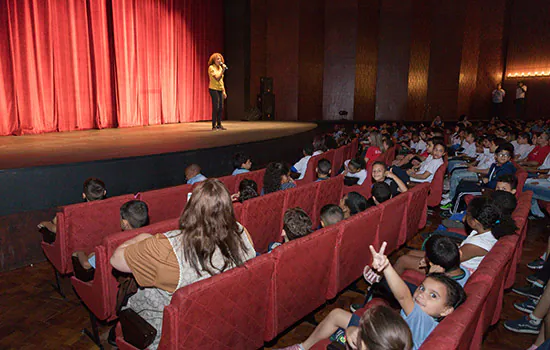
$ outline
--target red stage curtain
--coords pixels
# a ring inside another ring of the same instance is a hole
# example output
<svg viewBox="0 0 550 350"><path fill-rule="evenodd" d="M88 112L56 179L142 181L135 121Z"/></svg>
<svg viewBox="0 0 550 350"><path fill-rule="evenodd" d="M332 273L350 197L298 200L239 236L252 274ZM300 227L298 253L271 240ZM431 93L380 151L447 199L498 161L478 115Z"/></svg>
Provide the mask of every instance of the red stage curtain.
<svg viewBox="0 0 550 350"><path fill-rule="evenodd" d="M203 120L210 118L207 69L207 59L212 52L221 50L223 22L222 0L30 0L0 0L0 135L37 133L97 128L124 127Z"/></svg>

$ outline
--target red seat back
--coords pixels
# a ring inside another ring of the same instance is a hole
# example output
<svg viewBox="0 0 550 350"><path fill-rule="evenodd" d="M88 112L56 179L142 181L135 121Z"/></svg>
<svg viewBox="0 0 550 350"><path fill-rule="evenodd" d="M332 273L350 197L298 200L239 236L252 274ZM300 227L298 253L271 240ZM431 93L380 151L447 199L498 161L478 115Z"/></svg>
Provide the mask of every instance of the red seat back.
<svg viewBox="0 0 550 350"><path fill-rule="evenodd" d="M405 241L400 241L401 245L407 240L411 238L421 229L426 225L427 217L427 202L430 186L428 183L423 183L415 186L407 191L404 195L408 196L407 218L406 239Z"/></svg>
<svg viewBox="0 0 550 350"><path fill-rule="evenodd" d="M362 275L362 272L365 265L372 263L372 257L370 252L369 245L376 245L376 238L380 217L383 211L378 207L374 207L353 216L338 225L341 228L338 234L337 241L335 248L334 260L331 271L331 279L327 293L327 299L331 299L335 297L337 293L346 287Z"/></svg>
<svg viewBox="0 0 550 350"><path fill-rule="evenodd" d="M380 244L384 241L388 242L386 250L389 252L395 250L400 246L400 242L405 241L407 231L406 218L408 199L407 195L399 195L377 206L383 210L378 228L377 240Z"/></svg>
<svg viewBox="0 0 550 350"><path fill-rule="evenodd" d="M285 191L277 191L277 192L247 200L243 203L242 218L242 223L250 234L256 251L262 253L266 252L269 244L272 242L279 242L281 239L283 207L284 205Z"/></svg>
<svg viewBox="0 0 550 350"><path fill-rule="evenodd" d="M354 138L351 143L350 154L350 158L354 158L356 155L358 151L359 144L359 140L358 138Z"/></svg>
<svg viewBox="0 0 550 350"><path fill-rule="evenodd" d="M141 195L141 200L148 204L150 223L154 223L166 220L171 218L175 218L180 216L187 202L188 193L192 192L193 185L184 184L184 185L177 186L161 189L144 192Z"/></svg>
<svg viewBox="0 0 550 350"><path fill-rule="evenodd" d="M319 160L323 159L325 154L324 153L319 155L313 156L308 160L306 171L304 177L299 181L303 184L314 182L317 178L316 170L317 164Z"/></svg>
<svg viewBox="0 0 550 350"><path fill-rule="evenodd" d="M116 248L126 241L141 233L149 233L153 234L166 232L177 229L179 224L179 217L143 227L139 229L115 233L104 238L101 243L96 246L94 250L96 259L96 267L93 281L88 282L84 282L74 277L71 278L71 282L76 292L82 301L95 316L100 320L105 320L109 321L115 318L116 295L118 288L118 283L112 272L113 269L109 261Z"/></svg>
<svg viewBox="0 0 550 350"><path fill-rule="evenodd" d="M517 193L521 193L523 192L523 188L528 177L528 173L525 169L520 166L515 164L517 169L516 173L517 181L518 179L518 184L516 190Z"/></svg>
<svg viewBox="0 0 550 350"><path fill-rule="evenodd" d="M328 204L334 204L338 205L340 201L342 195L343 183L343 176L337 176L317 183L316 192L314 201L314 205L313 216L311 217L314 227L318 227L319 223L319 219L320 211L322 207Z"/></svg>
<svg viewBox="0 0 550 350"><path fill-rule="evenodd" d="M334 155L333 159L332 166L331 176L335 176L339 173L338 172L342 166L345 159L346 151L346 146L342 146L334 150Z"/></svg>
<svg viewBox="0 0 550 350"><path fill-rule="evenodd" d="M244 179L249 179L255 181L258 187L258 193L261 193L261 191L263 187L263 178L265 173L265 169L266 168L258 170L249 172L236 175L235 176L235 186L232 193L235 193L239 191L239 186L240 182Z"/></svg>
<svg viewBox="0 0 550 350"><path fill-rule="evenodd" d="M518 203L512 215L518 228L517 232L519 236L517 243L517 246L514 252L513 262L511 264L509 272L505 284L505 288L511 288L515 281L517 266L519 263L523 251L523 247L527 232L528 226L528 217L531 206L532 191L524 191L518 197Z"/></svg>
<svg viewBox="0 0 550 350"><path fill-rule="evenodd" d="M290 208L298 207L304 210L309 216L312 221L313 227L316 228L314 218L315 218L314 205L314 199L320 182L316 182L284 191L285 195L283 210L283 214Z"/></svg>
<svg viewBox="0 0 550 350"><path fill-rule="evenodd" d="M256 349L263 346L267 311L274 267L274 259L269 254L250 260L241 267L234 268L223 273L187 286L176 291L169 306L165 307L162 337L158 349Z"/></svg>
<svg viewBox="0 0 550 350"><path fill-rule="evenodd" d="M234 191L236 186L237 188L238 186L237 179L237 177L232 175L228 175L230 176L219 177L218 180L222 182L226 187L231 194L235 193L236 192L238 191L238 188L237 189L237 191L235 191Z"/></svg>
<svg viewBox="0 0 550 350"><path fill-rule="evenodd" d="M72 272L71 254L76 250L89 251L107 235L120 231L120 206L130 200L134 199L134 195L124 195L97 201L75 204L62 207L60 212L57 213L57 227L56 240L52 245L42 241L42 247L46 256L60 274L67 274Z"/></svg>
<svg viewBox="0 0 550 350"><path fill-rule="evenodd" d="M428 206L433 207L438 206L441 200L443 192L443 187L444 175L448 165L448 163L446 159L443 164L439 167L434 176L432 180L430 188L430 192L427 203Z"/></svg>
<svg viewBox="0 0 550 350"><path fill-rule="evenodd" d="M274 304L270 304L267 321L266 339L268 342L284 330L320 306L325 302L325 297L329 282L329 276L337 234L339 230L335 225L315 232L305 237L288 242L277 248L271 253L275 260L275 271L272 281L272 298Z"/></svg>
<svg viewBox="0 0 550 350"><path fill-rule="evenodd" d="M393 161L395 160L396 148L397 147L393 146L384 152L385 158L384 156L384 160L387 166L391 166Z"/></svg>

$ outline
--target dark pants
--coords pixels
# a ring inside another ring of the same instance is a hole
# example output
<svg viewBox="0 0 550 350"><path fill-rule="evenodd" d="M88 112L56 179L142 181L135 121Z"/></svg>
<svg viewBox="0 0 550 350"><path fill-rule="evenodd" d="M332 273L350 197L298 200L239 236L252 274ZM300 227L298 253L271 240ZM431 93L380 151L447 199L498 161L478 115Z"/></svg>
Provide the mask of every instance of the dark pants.
<svg viewBox="0 0 550 350"><path fill-rule="evenodd" d="M223 103L223 98L222 91L214 90L209 88L209 92L212 100L212 127L219 127L221 126L221 122Z"/></svg>
<svg viewBox="0 0 550 350"><path fill-rule="evenodd" d="M493 102L492 105L492 117L497 117L502 119L503 115L502 114L503 107L503 103L497 103Z"/></svg>
<svg viewBox="0 0 550 350"><path fill-rule="evenodd" d="M397 166L392 166L391 169L394 174L401 180L406 184L406 183L410 182L410 177L404 169Z"/></svg>
<svg viewBox="0 0 550 350"><path fill-rule="evenodd" d="M515 100L514 100L516 112L516 118L521 120L524 119L525 115L525 98L519 98Z"/></svg>

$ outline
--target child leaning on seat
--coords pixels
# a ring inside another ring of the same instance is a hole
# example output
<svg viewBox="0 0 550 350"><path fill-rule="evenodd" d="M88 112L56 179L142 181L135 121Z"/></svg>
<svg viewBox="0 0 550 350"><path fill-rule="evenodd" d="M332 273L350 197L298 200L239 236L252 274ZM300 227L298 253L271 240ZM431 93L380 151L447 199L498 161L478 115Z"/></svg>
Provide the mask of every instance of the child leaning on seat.
<svg viewBox="0 0 550 350"><path fill-rule="evenodd" d="M149 224L148 207L145 202L138 200L132 200L123 204L120 208L120 225L122 231L126 231L139 228ZM86 282L92 280L96 268L95 252L88 255L82 251L76 251L72 254L73 270L74 268L75 277Z"/></svg>
<svg viewBox="0 0 550 350"><path fill-rule="evenodd" d="M398 301L402 309L401 316L409 327L412 335L413 349L418 349L443 318L449 315L466 300L466 294L458 283L442 273L430 273L412 295L405 283L393 268L385 254L386 241L377 253L371 245L370 249L373 256L372 268L384 275L394 296ZM335 309L319 324L305 342L286 348L288 350L308 350L316 343L331 336L339 328L346 328L347 344L352 349L364 349L367 345L360 341L357 335L358 330L357 326L361 324L360 318L356 315L341 309ZM411 349L410 345L397 347L401 349ZM377 331L379 326L374 325Z"/></svg>
<svg viewBox="0 0 550 350"><path fill-rule="evenodd" d="M281 235L284 242L273 242L269 244L268 249L268 253L277 247L287 242L298 238L303 237L313 232L312 227L312 222L307 213L302 209L298 207L294 208L291 208L286 211L283 218L283 229Z"/></svg>

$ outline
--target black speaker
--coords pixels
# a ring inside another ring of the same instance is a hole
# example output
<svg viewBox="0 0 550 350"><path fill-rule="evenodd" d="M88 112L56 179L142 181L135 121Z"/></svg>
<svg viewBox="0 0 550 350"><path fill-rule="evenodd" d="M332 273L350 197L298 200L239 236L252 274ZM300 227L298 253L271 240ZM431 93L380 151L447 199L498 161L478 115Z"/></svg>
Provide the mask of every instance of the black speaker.
<svg viewBox="0 0 550 350"><path fill-rule="evenodd" d="M265 93L263 94L259 94L258 97L258 106L261 112L262 118L262 120L274 120L275 118L275 95L272 93Z"/></svg>
<svg viewBox="0 0 550 350"><path fill-rule="evenodd" d="M272 93L273 91L273 78L269 77L261 77L260 80L260 94L262 95L266 93Z"/></svg>

